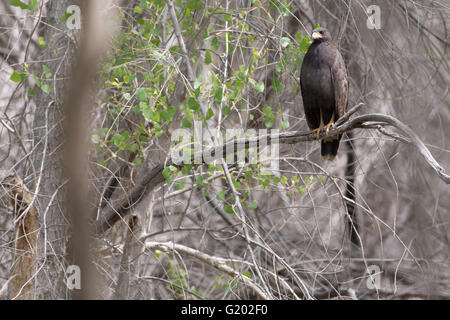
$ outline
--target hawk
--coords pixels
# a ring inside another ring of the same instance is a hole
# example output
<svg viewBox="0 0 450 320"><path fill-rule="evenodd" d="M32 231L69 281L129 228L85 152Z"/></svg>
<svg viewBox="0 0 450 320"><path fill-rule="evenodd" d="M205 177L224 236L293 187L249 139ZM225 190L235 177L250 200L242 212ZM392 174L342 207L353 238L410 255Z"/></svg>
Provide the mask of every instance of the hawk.
<svg viewBox="0 0 450 320"><path fill-rule="evenodd" d="M335 122L346 112L348 101L348 91L349 85L347 71L344 61L339 51L332 43L330 33L324 28L318 28L313 30L312 36L313 42L310 46L304 58L301 69L300 78L300 82L306 120L309 128L319 135L321 130L324 129L328 132ZM336 158L342 134L331 138L322 139L321 144L321 154L324 159L332 161Z"/></svg>

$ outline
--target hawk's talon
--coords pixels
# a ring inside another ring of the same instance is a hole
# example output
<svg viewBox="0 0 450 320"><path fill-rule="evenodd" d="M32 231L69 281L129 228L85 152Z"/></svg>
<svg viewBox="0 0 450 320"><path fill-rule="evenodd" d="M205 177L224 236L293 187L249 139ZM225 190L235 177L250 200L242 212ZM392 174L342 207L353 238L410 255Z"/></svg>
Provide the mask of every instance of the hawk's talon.
<svg viewBox="0 0 450 320"><path fill-rule="evenodd" d="M323 128L324 127L320 127L318 128L317 128L313 130L312 131L312 132L317 134L317 140L320 136L320 133Z"/></svg>
<svg viewBox="0 0 450 320"><path fill-rule="evenodd" d="M325 127L327 133L328 133L331 127L334 126L334 122L332 119Z"/></svg>
<svg viewBox="0 0 450 320"><path fill-rule="evenodd" d="M315 134L317 131L317 139L319 139L321 130L324 128L323 117L322 112L322 108L320 108L320 123L319 128L317 128L313 130L312 130Z"/></svg>

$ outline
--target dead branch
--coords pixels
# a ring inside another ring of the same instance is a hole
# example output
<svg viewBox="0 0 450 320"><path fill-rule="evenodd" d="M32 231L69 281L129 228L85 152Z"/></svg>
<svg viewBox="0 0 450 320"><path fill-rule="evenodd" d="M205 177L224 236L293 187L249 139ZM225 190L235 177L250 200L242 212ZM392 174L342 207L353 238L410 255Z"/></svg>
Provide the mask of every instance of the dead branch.
<svg viewBox="0 0 450 320"><path fill-rule="evenodd" d="M14 216L17 220L15 237L14 256L10 275L9 292L10 299L28 300L33 298L33 293L32 289L34 285L34 279L33 274L36 263L36 247L39 225L37 213L32 203L32 196L29 190L18 177L12 176L8 176L2 183L2 187L5 189L14 212Z"/></svg>
<svg viewBox="0 0 450 320"><path fill-rule="evenodd" d="M196 258L220 271L224 272L233 277L241 279L245 285L252 289L259 297L267 301L269 298L259 286L249 278L243 275L239 272L230 267L227 263L242 263L256 269L256 266L246 261L231 259L226 259L219 257L209 255L195 249L182 245L171 242L146 242L146 248L152 250L159 250L167 253L170 250L174 250ZM295 299L299 299L295 292L284 279L281 278L269 270L263 270L268 274L272 281L279 282L284 289L292 295Z"/></svg>
<svg viewBox="0 0 450 320"><path fill-rule="evenodd" d="M275 135L262 136L255 138L234 140L225 144L207 149L203 154L210 154L215 161L220 158L215 155L226 154L226 149L238 151L249 148L251 144L259 146L263 140L267 140L267 146L277 139L279 144L290 144L317 140L337 135L357 128L364 129L373 129L363 127L377 121L377 127L391 126L397 129L408 138L408 142L414 145L427 163L437 174L441 180L448 184L450 183L450 177L434 158L429 150L416 134L407 126L399 120L389 115L377 114L368 114L353 118L333 128L328 132L322 131L319 136L311 131L304 131L288 132ZM119 220L128 214L130 208L134 206L145 194L151 191L166 179L161 175L165 167L173 164L170 160L167 165L161 164L156 166L148 172L141 172L142 177L127 197L121 199L110 205L105 213L95 223L95 229L97 234L101 234L105 232ZM349 112L355 112L354 107ZM358 104L355 108L359 108Z"/></svg>

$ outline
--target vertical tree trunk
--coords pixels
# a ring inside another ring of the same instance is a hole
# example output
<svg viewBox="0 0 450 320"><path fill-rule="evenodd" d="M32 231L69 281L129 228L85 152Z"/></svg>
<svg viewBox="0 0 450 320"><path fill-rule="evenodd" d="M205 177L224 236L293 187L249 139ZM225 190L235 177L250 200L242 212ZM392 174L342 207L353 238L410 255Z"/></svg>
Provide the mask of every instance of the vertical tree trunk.
<svg viewBox="0 0 450 320"><path fill-rule="evenodd" d="M33 126L35 152L33 160L34 166L38 172L35 184L35 190L38 195L36 205L41 224L40 243L40 251L41 255L38 262L41 268L38 278L39 298L54 299L68 298L64 278L66 265L65 260L66 244L68 236L69 225L64 208L64 182L63 171L61 167L61 158L60 149L63 142L62 128L60 124L62 119L61 105L63 96L65 92L65 81L70 73L74 57L75 46L72 38L73 32L67 28L66 22L61 22L60 19L69 6L77 3L71 0L48 1L47 16L44 20L43 29L41 33L47 44L40 59L52 72L51 91L48 95L40 89L36 95L36 108Z"/></svg>
<svg viewBox="0 0 450 320"><path fill-rule="evenodd" d="M126 234L122 257L120 262L118 279L113 298L116 300L127 300L133 297L132 292L132 287L130 284L136 274L138 260L135 260L141 248L138 235L140 231L139 220L137 216L131 216L128 221L128 227Z"/></svg>

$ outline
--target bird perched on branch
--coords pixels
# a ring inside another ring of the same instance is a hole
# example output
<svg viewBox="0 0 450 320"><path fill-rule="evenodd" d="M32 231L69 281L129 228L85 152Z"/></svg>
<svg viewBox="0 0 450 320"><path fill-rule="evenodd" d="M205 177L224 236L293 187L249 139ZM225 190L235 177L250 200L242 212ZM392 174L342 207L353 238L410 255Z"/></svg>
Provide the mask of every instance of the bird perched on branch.
<svg viewBox="0 0 450 320"><path fill-rule="evenodd" d="M313 42L310 46L304 58L301 69L300 80L302 94L305 114L307 123L310 129L318 134L324 129L328 132L335 122L346 112L348 99L348 89L349 85L346 67L343 59L340 53L337 49L331 42L331 34L324 28L318 28L313 30L312 36ZM336 157L339 146L341 135L323 139L321 140L321 154L324 159L332 161Z"/></svg>

